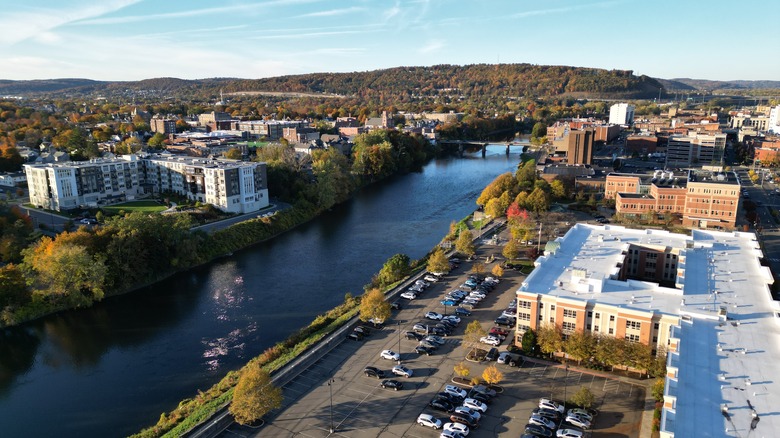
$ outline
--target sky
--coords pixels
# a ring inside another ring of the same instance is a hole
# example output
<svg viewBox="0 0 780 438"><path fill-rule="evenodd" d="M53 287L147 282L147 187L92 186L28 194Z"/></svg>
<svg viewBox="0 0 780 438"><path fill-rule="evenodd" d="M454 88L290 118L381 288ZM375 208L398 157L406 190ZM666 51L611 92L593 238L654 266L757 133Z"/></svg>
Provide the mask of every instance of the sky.
<svg viewBox="0 0 780 438"><path fill-rule="evenodd" d="M660 78L690 78L720 80L780 80L780 61L774 40L777 36L780 0L707 1L695 0L375 0L36 0L26 1L0 0L0 79L82 78L120 81L164 77L191 79L218 77L259 78L302 73L366 71L401 66L427 66L439 64L523 63L621 69Z"/></svg>

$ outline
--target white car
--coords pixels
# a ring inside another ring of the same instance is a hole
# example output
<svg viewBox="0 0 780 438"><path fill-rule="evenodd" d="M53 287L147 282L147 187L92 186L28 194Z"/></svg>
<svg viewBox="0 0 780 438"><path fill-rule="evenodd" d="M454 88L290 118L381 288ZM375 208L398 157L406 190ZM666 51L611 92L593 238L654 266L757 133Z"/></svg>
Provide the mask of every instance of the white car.
<svg viewBox="0 0 780 438"><path fill-rule="evenodd" d="M424 276L423 279L424 280L430 283L434 283L438 281L440 279L434 275L430 274L428 274Z"/></svg>
<svg viewBox="0 0 780 438"><path fill-rule="evenodd" d="M406 292L405 292L400 295L401 297L409 300L413 300L416 299L417 295L414 292L408 291Z"/></svg>
<svg viewBox="0 0 780 438"><path fill-rule="evenodd" d="M568 415L565 419L565 421L575 426L585 429L589 429L591 426L591 422L584 418L576 415Z"/></svg>
<svg viewBox="0 0 780 438"><path fill-rule="evenodd" d="M467 436L469 433L469 429L466 425L459 423L446 423L444 426L444 430L449 432L453 432L462 434L463 436Z"/></svg>
<svg viewBox="0 0 780 438"><path fill-rule="evenodd" d="M561 429L556 432L556 436L559 438L581 438L585 435L581 431L573 429Z"/></svg>
<svg viewBox="0 0 780 438"><path fill-rule="evenodd" d="M520 362L520 356L516 354L509 352L502 352L497 359L497 363L504 364L509 364L515 366L511 364L516 364Z"/></svg>
<svg viewBox="0 0 780 438"><path fill-rule="evenodd" d="M428 342L429 343L440 345L444 345L445 341L442 337L434 335L427 335L423 340Z"/></svg>
<svg viewBox="0 0 780 438"><path fill-rule="evenodd" d="M463 389L453 385L447 385L443 388L445 393L453 395L462 399L465 399L468 395L466 391Z"/></svg>
<svg viewBox="0 0 780 438"><path fill-rule="evenodd" d="M417 419L417 424L435 429L439 429L442 427L442 423L439 419L432 416L428 414L420 414Z"/></svg>
<svg viewBox="0 0 780 438"><path fill-rule="evenodd" d="M538 405L539 408L555 410L563 414L565 409L564 405L555 401L545 398L541 398Z"/></svg>
<svg viewBox="0 0 780 438"><path fill-rule="evenodd" d="M457 324L458 324L462 321L461 318L455 315L448 315L443 318L444 319L449 320Z"/></svg>
<svg viewBox="0 0 780 438"><path fill-rule="evenodd" d="M491 282L497 284L500 282L500 278L499 280L497 277L487 276L484 281Z"/></svg>
<svg viewBox="0 0 780 438"><path fill-rule="evenodd" d="M478 421L481 419L481 414L480 412L470 408L468 408L464 406L460 406L455 408L454 412L465 414L471 417L473 420Z"/></svg>
<svg viewBox="0 0 780 438"><path fill-rule="evenodd" d="M487 409L487 405L486 404L475 399L470 398L466 398L463 403L462 406L470 408L476 410L482 413L485 413Z"/></svg>
<svg viewBox="0 0 780 438"><path fill-rule="evenodd" d="M474 291L469 294L470 297L473 297L481 300L482 299L486 298L486 294L480 292Z"/></svg>
<svg viewBox="0 0 780 438"><path fill-rule="evenodd" d="M504 310L501 315L502 316L508 318L513 318L517 317L517 313L516 309L509 310L508 308L508 310Z"/></svg>
<svg viewBox="0 0 780 438"><path fill-rule="evenodd" d="M551 430L556 430L556 425L551 420L537 415L532 415L529 419L529 423L545 427Z"/></svg>
<svg viewBox="0 0 780 438"><path fill-rule="evenodd" d="M439 313L431 311L430 311L425 314L425 318L433 320L441 320L443 317L443 315Z"/></svg>
<svg viewBox="0 0 780 438"><path fill-rule="evenodd" d="M422 286L424 288L426 288L430 286L430 283L426 281L422 280L418 280L414 282L416 283L414 284Z"/></svg>
<svg viewBox="0 0 780 438"><path fill-rule="evenodd" d="M591 413L584 409L574 408L568 410L567 415L575 415L588 421L592 423L593 421L593 416Z"/></svg>
<svg viewBox="0 0 780 438"><path fill-rule="evenodd" d="M380 325L384 323L384 319L376 318L371 318L367 321L370 323L376 325Z"/></svg>
<svg viewBox="0 0 780 438"><path fill-rule="evenodd" d="M486 336L481 338L480 337L480 342L486 344L494 346L496 346L500 345L501 341L501 340L495 337L491 336Z"/></svg>
<svg viewBox="0 0 780 438"><path fill-rule="evenodd" d="M392 368L392 372L393 374L409 378L413 375L413 370L409 369L402 365L397 365Z"/></svg>
<svg viewBox="0 0 780 438"><path fill-rule="evenodd" d="M464 435L458 432L457 432L445 430L440 433L439 438L464 438Z"/></svg>
<svg viewBox="0 0 780 438"><path fill-rule="evenodd" d="M384 359L397 361L400 360L400 355L397 353L391 350L384 350L380 353L380 357Z"/></svg>

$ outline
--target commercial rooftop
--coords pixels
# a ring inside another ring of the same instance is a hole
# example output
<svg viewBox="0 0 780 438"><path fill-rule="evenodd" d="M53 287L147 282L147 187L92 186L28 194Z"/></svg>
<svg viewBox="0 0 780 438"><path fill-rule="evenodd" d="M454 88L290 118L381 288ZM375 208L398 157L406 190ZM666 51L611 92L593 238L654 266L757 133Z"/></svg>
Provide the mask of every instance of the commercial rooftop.
<svg viewBox="0 0 780 438"><path fill-rule="evenodd" d="M681 324L673 329L673 338L679 339L677 351L670 353L665 405L661 431L663 437L777 436L780 424L780 380L775 381L780 375L780 305L772 300L769 285L774 281L769 268L760 265L759 260L763 255L753 233L694 230L689 236L656 230L638 230L609 225L603 226L577 224L558 240L556 251L537 260L537 267L527 278L519 290L578 300L591 301L625 308L679 316ZM630 244L656 248L676 248L679 252L679 264L675 287L662 287L655 283L635 280L618 280L620 265ZM749 433L753 422L755 430Z"/></svg>

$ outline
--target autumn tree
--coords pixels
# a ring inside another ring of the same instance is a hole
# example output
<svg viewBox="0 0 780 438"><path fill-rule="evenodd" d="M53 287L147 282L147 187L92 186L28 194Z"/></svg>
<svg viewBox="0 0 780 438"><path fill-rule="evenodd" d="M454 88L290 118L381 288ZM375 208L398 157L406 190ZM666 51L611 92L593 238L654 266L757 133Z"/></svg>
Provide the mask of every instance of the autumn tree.
<svg viewBox="0 0 780 438"><path fill-rule="evenodd" d="M554 179L550 184L550 192L553 198L559 199L563 199L567 197L567 193L566 188L563 182L558 179Z"/></svg>
<svg viewBox="0 0 780 438"><path fill-rule="evenodd" d="M571 403L584 409L588 409L592 408L595 403L595 395L591 392L589 388L583 386L574 394L572 396L570 400Z"/></svg>
<svg viewBox="0 0 780 438"><path fill-rule="evenodd" d="M484 264L479 262L475 262L472 266L470 272L474 274L480 275L485 273L485 266Z"/></svg>
<svg viewBox="0 0 780 438"><path fill-rule="evenodd" d="M19 305L29 301L30 296L23 274L15 264L9 264L4 266L0 267L0 311L7 306Z"/></svg>
<svg viewBox="0 0 780 438"><path fill-rule="evenodd" d="M540 348L543 353L551 355L561 350L563 346L563 338L561 329L553 323L545 323L538 328L537 335L537 342Z"/></svg>
<svg viewBox="0 0 780 438"><path fill-rule="evenodd" d="M430 272L441 273L445 273L449 272L450 268L449 262L442 248L437 247L430 256L428 260L427 269Z"/></svg>
<svg viewBox="0 0 780 438"><path fill-rule="evenodd" d="M312 169L317 181L316 186L316 191L317 203L321 209L327 209L338 203L345 201L349 196L353 188L353 184L349 172L349 163L347 158L338 149L330 148L324 151L317 151L313 156Z"/></svg>
<svg viewBox="0 0 780 438"><path fill-rule="evenodd" d="M384 285L389 285L403 278L408 273L410 266L410 260L408 256L404 254L394 254L383 266L378 275L378 280Z"/></svg>
<svg viewBox="0 0 780 438"><path fill-rule="evenodd" d="M391 316L391 308L390 303L386 301L383 293L378 289L371 289L363 294L360 301L359 314L359 320L366 321L372 320L377 321L385 321Z"/></svg>
<svg viewBox="0 0 780 438"><path fill-rule="evenodd" d="M241 160L243 156L243 154L240 148L235 147L230 149L224 153L224 158L234 160Z"/></svg>
<svg viewBox="0 0 780 438"><path fill-rule="evenodd" d="M520 224L525 223L530 219L529 213L524 209L520 207L516 200L511 203L507 209L506 214L508 220L512 223Z"/></svg>
<svg viewBox="0 0 780 438"><path fill-rule="evenodd" d="M250 362L242 371L233 393L233 397L229 410L239 424L247 424L255 422L272 410L280 408L283 398L281 388L274 386L269 373L262 368L257 362Z"/></svg>
<svg viewBox="0 0 780 438"><path fill-rule="evenodd" d="M481 325L479 321L475 320L468 324L465 330L463 340L463 346L469 349L469 354L471 354L479 343L479 340L483 337L487 335L487 333Z"/></svg>
<svg viewBox="0 0 780 438"><path fill-rule="evenodd" d="M538 346L537 343L537 337L535 331L529 328L524 333L521 339L521 347L524 353L529 355L533 355L536 351Z"/></svg>
<svg viewBox="0 0 780 438"><path fill-rule="evenodd" d="M549 210L550 202L548 194L542 189L537 187L531 193L526 200L526 204L528 208L538 214Z"/></svg>
<svg viewBox="0 0 780 438"><path fill-rule="evenodd" d="M504 274L504 270L499 264L495 264L491 270L491 274L495 277L497 278L501 278Z"/></svg>
<svg viewBox="0 0 780 438"><path fill-rule="evenodd" d="M482 374L482 380L489 385L496 385L502 381L504 377L503 373L495 365L491 365L486 367Z"/></svg>
<svg viewBox="0 0 780 438"><path fill-rule="evenodd" d="M518 258L520 253L520 249L518 244L514 239L510 239L505 245L502 251L502 255L509 260L513 260Z"/></svg>
<svg viewBox="0 0 780 438"><path fill-rule="evenodd" d="M568 336L564 344L564 351L571 357L579 363L580 363L593 357L595 351L597 338L589 331L576 331L568 335Z"/></svg>
<svg viewBox="0 0 780 438"><path fill-rule="evenodd" d="M516 182L511 173L508 172L500 175L484 188L476 202L479 205L486 206L489 201L500 197L503 193L507 192L509 197L515 196L516 190Z"/></svg>
<svg viewBox="0 0 780 438"><path fill-rule="evenodd" d="M454 366L454 371L456 375L463 378L467 378L470 374L470 369L463 361L460 362Z"/></svg>
<svg viewBox="0 0 780 438"><path fill-rule="evenodd" d="M455 246L456 250L460 253L470 257L476 253L476 249L475 245L473 241L473 236L470 230L466 229L461 230L456 241Z"/></svg>

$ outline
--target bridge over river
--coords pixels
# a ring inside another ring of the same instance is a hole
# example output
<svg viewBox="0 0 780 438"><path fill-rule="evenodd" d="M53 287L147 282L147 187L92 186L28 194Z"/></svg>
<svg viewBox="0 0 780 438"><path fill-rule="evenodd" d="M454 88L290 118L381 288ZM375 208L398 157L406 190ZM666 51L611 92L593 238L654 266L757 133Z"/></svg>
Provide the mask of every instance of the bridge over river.
<svg viewBox="0 0 780 438"><path fill-rule="evenodd" d="M525 152L530 145L528 142L519 142L515 141L511 142L486 142L471 140L440 140L439 144L443 146L456 147L458 148L458 156L463 157L465 149L481 149L481 152L483 159L486 155L486 149L488 144L497 145L505 145L506 149L505 153L509 156L510 148L520 148L521 153Z"/></svg>

